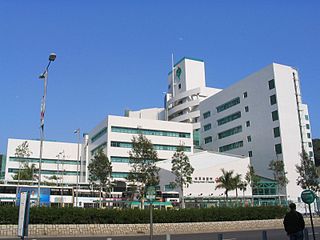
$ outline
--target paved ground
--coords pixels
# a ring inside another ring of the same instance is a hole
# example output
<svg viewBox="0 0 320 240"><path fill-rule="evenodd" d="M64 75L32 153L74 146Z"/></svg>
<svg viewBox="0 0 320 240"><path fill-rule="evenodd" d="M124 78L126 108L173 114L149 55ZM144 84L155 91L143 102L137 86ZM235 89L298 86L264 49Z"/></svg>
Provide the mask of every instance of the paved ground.
<svg viewBox="0 0 320 240"><path fill-rule="evenodd" d="M59 240L85 240L83 239L92 240L148 240L151 238L148 236L130 236L116 237L100 236L102 237L90 236L82 237L60 237L48 238L50 237L44 238L26 238L29 240L48 240L52 239ZM240 231L242 232L237 232L223 233L223 240L258 240L262 239L262 231ZM170 236L170 240L218 240L218 233L203 233L199 234L174 235ZM267 240L284 240L288 239L284 231L278 229L276 230L267 230ZM168 240L166 236L153 236L153 240ZM320 226L315 229L316 236L316 240L320 240ZM309 240L313 240L311 229L309 229ZM7 240L20 239L18 238L0 238L3 239L9 239Z"/></svg>

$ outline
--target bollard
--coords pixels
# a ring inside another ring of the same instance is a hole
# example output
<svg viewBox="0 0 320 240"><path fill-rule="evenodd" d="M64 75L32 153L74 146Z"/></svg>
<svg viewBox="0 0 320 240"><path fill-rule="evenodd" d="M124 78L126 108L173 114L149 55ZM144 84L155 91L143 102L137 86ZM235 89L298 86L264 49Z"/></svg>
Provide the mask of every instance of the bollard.
<svg viewBox="0 0 320 240"><path fill-rule="evenodd" d="M265 231L262 231L262 240L267 240L267 231L263 230Z"/></svg>
<svg viewBox="0 0 320 240"><path fill-rule="evenodd" d="M219 233L221 234L218 234L218 240L223 240L223 234Z"/></svg>
<svg viewBox="0 0 320 240"><path fill-rule="evenodd" d="M309 240L309 237L308 230L306 227L304 230L304 240Z"/></svg>
<svg viewBox="0 0 320 240"><path fill-rule="evenodd" d="M170 234L166 234L166 240L170 240L171 238L170 239Z"/></svg>

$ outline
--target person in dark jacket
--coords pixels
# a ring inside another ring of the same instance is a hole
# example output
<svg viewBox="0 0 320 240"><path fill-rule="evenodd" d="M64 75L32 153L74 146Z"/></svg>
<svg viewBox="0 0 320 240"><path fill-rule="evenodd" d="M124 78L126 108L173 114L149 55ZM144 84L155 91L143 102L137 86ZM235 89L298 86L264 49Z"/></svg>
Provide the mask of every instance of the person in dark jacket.
<svg viewBox="0 0 320 240"><path fill-rule="evenodd" d="M303 231L305 227L305 223L303 217L300 213L296 211L296 206L294 203L290 203L289 205L290 211L286 214L283 222L285 230L290 238L290 240L303 240Z"/></svg>

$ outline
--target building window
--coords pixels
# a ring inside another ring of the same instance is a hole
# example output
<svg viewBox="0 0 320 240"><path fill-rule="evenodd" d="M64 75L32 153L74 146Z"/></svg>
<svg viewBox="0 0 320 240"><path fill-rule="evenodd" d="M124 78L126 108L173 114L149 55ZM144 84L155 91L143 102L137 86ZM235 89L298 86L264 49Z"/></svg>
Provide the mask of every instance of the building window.
<svg viewBox="0 0 320 240"><path fill-rule="evenodd" d="M218 126L225 124L236 119L237 119L241 117L241 112L239 112L241 111L237 112L222 118L217 120Z"/></svg>
<svg viewBox="0 0 320 240"><path fill-rule="evenodd" d="M312 146L312 143L310 142L309 141L308 145L311 149Z"/></svg>
<svg viewBox="0 0 320 240"><path fill-rule="evenodd" d="M305 115L305 120L309 120L309 119L308 115Z"/></svg>
<svg viewBox="0 0 320 240"><path fill-rule="evenodd" d="M282 154L282 149L281 144L276 144L275 146L275 150L276 154Z"/></svg>
<svg viewBox="0 0 320 240"><path fill-rule="evenodd" d="M243 95L244 98L247 98L247 92L244 92Z"/></svg>
<svg viewBox="0 0 320 240"><path fill-rule="evenodd" d="M240 142L237 142L226 145L219 147L219 152L223 152L238 148L243 147L243 141L238 141Z"/></svg>
<svg viewBox="0 0 320 240"><path fill-rule="evenodd" d="M250 121L246 121L246 127L250 127Z"/></svg>
<svg viewBox="0 0 320 240"><path fill-rule="evenodd" d="M275 84L274 79L271 80L267 83L269 84L269 88L270 90L275 88Z"/></svg>
<svg viewBox="0 0 320 240"><path fill-rule="evenodd" d="M235 98L223 104L218 106L217 108L216 106L217 112L221 112L236 105L240 103L240 98L238 97L236 98Z"/></svg>
<svg viewBox="0 0 320 240"><path fill-rule="evenodd" d="M253 153L252 155L252 151L249 151L248 153L249 157L252 157Z"/></svg>
<svg viewBox="0 0 320 240"><path fill-rule="evenodd" d="M249 107L247 106L245 106L245 112L249 112Z"/></svg>
<svg viewBox="0 0 320 240"><path fill-rule="evenodd" d="M232 128L222 132L218 133L218 138L221 139L229 136L234 135L238 133L242 132L242 126L238 126L233 128Z"/></svg>
<svg viewBox="0 0 320 240"><path fill-rule="evenodd" d="M252 141L252 139L250 135L248 136L247 137L247 141L250 142Z"/></svg>
<svg viewBox="0 0 320 240"><path fill-rule="evenodd" d="M309 157L313 157L313 152L311 151L309 151Z"/></svg>
<svg viewBox="0 0 320 240"><path fill-rule="evenodd" d="M210 136L208 137L207 137L203 140L205 140L205 144L212 142L212 137Z"/></svg>
<svg viewBox="0 0 320 240"><path fill-rule="evenodd" d="M195 177L195 180L197 180L197 177Z"/></svg>
<svg viewBox="0 0 320 240"><path fill-rule="evenodd" d="M278 111L276 110L272 112L272 120L275 121L279 120L278 113Z"/></svg>
<svg viewBox="0 0 320 240"><path fill-rule="evenodd" d="M274 128L273 127L274 138L280 137L280 128L278 127Z"/></svg>
<svg viewBox="0 0 320 240"><path fill-rule="evenodd" d="M306 129L310 129L310 125L308 124L306 124Z"/></svg>
<svg viewBox="0 0 320 240"><path fill-rule="evenodd" d="M205 112L203 115L204 120L205 119L211 116L211 112L209 111Z"/></svg>
<svg viewBox="0 0 320 240"><path fill-rule="evenodd" d="M168 87L169 90L171 88L171 84L169 84Z"/></svg>
<svg viewBox="0 0 320 240"><path fill-rule="evenodd" d="M180 85L179 83L178 88L181 89L181 84Z"/></svg>
<svg viewBox="0 0 320 240"><path fill-rule="evenodd" d="M105 134L107 133L107 127L104 128L96 134L95 135L91 137L91 142L93 143L94 142Z"/></svg>
<svg viewBox="0 0 320 240"><path fill-rule="evenodd" d="M211 124L208 124L204 125L204 131L207 131L211 129Z"/></svg>
<svg viewBox="0 0 320 240"><path fill-rule="evenodd" d="M271 96L270 97L270 104L273 105L277 103L276 95L275 94Z"/></svg>
<svg viewBox="0 0 320 240"><path fill-rule="evenodd" d="M311 134L309 133L307 133L307 138L311 139L309 138L311 138Z"/></svg>

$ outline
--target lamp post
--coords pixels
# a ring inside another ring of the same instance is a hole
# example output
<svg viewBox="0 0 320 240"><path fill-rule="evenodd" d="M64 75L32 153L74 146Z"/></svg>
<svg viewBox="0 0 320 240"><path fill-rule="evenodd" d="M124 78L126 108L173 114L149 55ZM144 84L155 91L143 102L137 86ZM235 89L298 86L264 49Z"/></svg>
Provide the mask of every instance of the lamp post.
<svg viewBox="0 0 320 240"><path fill-rule="evenodd" d="M48 70L51 63L51 62L55 61L56 57L56 55L55 53L51 53L49 56L49 62L44 71L39 77L39 78L44 80L44 93L41 101L41 105L40 124L40 152L39 161L38 186L38 190L37 201L39 208L40 206L40 193L41 177L41 173L42 157L43 151L44 131L44 119L46 104L47 83L48 79Z"/></svg>
<svg viewBox="0 0 320 240"><path fill-rule="evenodd" d="M75 135L76 133L78 137L78 141L77 156L77 172L76 189L76 207L78 207L78 199L79 183L79 172L80 156L80 152L79 154L80 146L80 128L79 128L74 131Z"/></svg>

